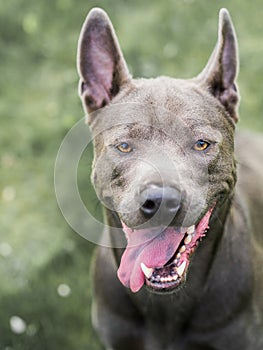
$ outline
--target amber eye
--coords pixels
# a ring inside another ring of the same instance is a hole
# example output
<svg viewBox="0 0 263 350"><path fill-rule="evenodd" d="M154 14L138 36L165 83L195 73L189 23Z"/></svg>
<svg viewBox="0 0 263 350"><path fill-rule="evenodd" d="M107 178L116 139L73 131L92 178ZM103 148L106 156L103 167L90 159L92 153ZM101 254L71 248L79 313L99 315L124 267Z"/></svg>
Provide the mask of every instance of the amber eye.
<svg viewBox="0 0 263 350"><path fill-rule="evenodd" d="M206 141L202 140L198 140L194 145L194 150L199 151L203 151L207 149L210 145L210 143Z"/></svg>
<svg viewBox="0 0 263 350"><path fill-rule="evenodd" d="M116 147L120 152L125 153L130 153L132 151L132 147L127 143L125 142L123 142L119 144Z"/></svg>

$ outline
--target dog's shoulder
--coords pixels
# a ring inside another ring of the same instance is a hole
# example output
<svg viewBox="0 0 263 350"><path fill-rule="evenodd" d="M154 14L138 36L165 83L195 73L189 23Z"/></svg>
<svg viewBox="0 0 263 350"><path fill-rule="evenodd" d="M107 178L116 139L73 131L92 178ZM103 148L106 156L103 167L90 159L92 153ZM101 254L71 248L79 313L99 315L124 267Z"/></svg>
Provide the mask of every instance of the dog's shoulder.
<svg viewBox="0 0 263 350"><path fill-rule="evenodd" d="M263 217L262 215L263 211L263 175L262 177L263 169L263 136L262 134L249 131L242 131L237 134L236 141L236 155L238 170L238 178L236 190L241 193L242 197L245 202L245 206L250 214L250 223L253 229L253 233L258 243L263 247L263 237L262 233Z"/></svg>
<svg viewBox="0 0 263 350"><path fill-rule="evenodd" d="M241 169L245 170L245 173L251 171L254 176L262 174L263 170L263 134L250 131L241 131L237 133L236 138L235 146L236 152L236 157ZM263 178L261 175L262 183L261 182L263 188Z"/></svg>

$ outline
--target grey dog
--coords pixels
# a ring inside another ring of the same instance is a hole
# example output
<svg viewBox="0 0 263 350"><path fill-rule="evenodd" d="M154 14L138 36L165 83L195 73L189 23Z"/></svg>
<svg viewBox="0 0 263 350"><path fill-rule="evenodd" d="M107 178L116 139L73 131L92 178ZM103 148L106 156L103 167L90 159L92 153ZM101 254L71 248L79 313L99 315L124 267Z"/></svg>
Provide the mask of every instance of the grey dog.
<svg viewBox="0 0 263 350"><path fill-rule="evenodd" d="M236 80L238 69L238 57L236 35L228 10L220 10L218 41L206 66L198 76L188 80L160 77L153 79L132 79L119 46L112 24L104 11L96 8L90 11L81 31L78 51L79 91L94 140L94 158L92 180L105 212L105 236L109 238L112 247L97 247L93 268L93 284L94 294L92 310L93 323L106 350L263 350L263 274L260 269L263 265L263 139L260 135L245 133L234 136L238 115L239 95Z"/></svg>

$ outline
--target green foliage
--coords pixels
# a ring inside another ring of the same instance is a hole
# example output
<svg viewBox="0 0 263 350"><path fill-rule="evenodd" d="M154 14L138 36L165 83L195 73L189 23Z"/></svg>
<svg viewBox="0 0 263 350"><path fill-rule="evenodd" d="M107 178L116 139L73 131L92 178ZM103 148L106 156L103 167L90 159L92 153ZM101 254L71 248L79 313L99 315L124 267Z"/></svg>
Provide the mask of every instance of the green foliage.
<svg viewBox="0 0 263 350"><path fill-rule="evenodd" d="M100 6L107 10L115 26L126 58L135 77L142 76L172 75L178 77L191 77L202 69L216 42L218 9L225 6L230 10L238 34L240 50L240 71L239 84L242 100L240 111L241 119L240 126L263 131L263 101L261 97L263 64L262 27L263 8L261 0L250 2L235 0L224 1L194 0L168 0L164 2L156 0L133 1L87 0L9 0L0 2L0 116L1 120L0 137L0 167L1 171L0 188L1 235L0 240L0 275L1 281L0 300L0 348L6 350L101 349L90 323L90 306L91 292L88 272L93 248L91 244L78 236L69 229L57 206L53 183L54 164L59 146L65 134L84 115L76 92L78 80L75 64L77 42L80 29L88 10L94 6ZM79 187L84 201L94 214L100 216L99 208L94 207L97 201L88 178L88 169L91 163L90 150L81 160L79 170ZM21 317L28 325L23 335L12 332L9 322L13 315ZM70 285L71 292L68 297L60 297L56 289L62 284Z"/></svg>

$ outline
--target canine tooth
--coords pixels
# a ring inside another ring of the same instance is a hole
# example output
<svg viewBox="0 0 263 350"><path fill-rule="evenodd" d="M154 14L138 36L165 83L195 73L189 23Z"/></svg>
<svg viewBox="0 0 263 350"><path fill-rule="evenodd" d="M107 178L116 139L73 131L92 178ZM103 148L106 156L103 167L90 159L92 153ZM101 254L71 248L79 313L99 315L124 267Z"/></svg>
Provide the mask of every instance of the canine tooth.
<svg viewBox="0 0 263 350"><path fill-rule="evenodd" d="M181 253L185 252L186 248L184 244L183 246L180 247L179 252Z"/></svg>
<svg viewBox="0 0 263 350"><path fill-rule="evenodd" d="M191 235L187 235L184 240L184 242L186 245L190 243L192 239L192 236Z"/></svg>
<svg viewBox="0 0 263 350"><path fill-rule="evenodd" d="M187 230L188 235L189 234L193 234L195 230L195 225L190 226Z"/></svg>
<svg viewBox="0 0 263 350"><path fill-rule="evenodd" d="M151 276L154 270L152 268L148 268L142 261L141 265L141 268L145 276L149 279Z"/></svg>
<svg viewBox="0 0 263 350"><path fill-rule="evenodd" d="M176 281L178 279L178 275L177 274L173 276L173 281Z"/></svg>
<svg viewBox="0 0 263 350"><path fill-rule="evenodd" d="M176 268L177 274L181 277L183 275L186 265L186 261L184 261L180 266Z"/></svg>
<svg viewBox="0 0 263 350"><path fill-rule="evenodd" d="M181 255L180 253L181 252L177 253L176 258L179 259L180 259Z"/></svg>

